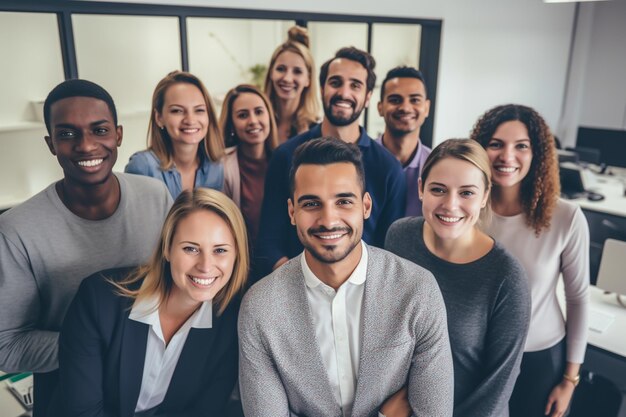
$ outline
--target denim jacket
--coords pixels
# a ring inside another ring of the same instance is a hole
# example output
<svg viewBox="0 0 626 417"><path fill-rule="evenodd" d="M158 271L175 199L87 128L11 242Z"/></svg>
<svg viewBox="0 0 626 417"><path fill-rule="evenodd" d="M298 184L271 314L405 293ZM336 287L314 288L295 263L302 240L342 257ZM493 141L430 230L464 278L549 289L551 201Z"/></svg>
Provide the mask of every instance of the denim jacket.
<svg viewBox="0 0 626 417"><path fill-rule="evenodd" d="M135 174L149 176L163 181L174 199L182 192L182 185L181 176L174 164L169 170L162 170L160 167L160 162L154 153L149 150L134 153L125 168L125 172ZM195 187L201 187L210 188L222 191L224 184L224 171L222 163L210 161L207 157L201 154L200 166L196 172L195 183Z"/></svg>

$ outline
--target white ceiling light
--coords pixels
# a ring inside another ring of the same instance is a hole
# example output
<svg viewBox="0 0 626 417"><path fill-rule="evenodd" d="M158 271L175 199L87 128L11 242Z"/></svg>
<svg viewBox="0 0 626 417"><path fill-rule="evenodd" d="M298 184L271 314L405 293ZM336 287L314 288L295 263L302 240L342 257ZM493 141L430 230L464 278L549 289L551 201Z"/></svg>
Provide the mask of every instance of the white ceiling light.
<svg viewBox="0 0 626 417"><path fill-rule="evenodd" d="M580 2L588 2L607 1L611 1L609 0L542 0L546 3L561 3Z"/></svg>

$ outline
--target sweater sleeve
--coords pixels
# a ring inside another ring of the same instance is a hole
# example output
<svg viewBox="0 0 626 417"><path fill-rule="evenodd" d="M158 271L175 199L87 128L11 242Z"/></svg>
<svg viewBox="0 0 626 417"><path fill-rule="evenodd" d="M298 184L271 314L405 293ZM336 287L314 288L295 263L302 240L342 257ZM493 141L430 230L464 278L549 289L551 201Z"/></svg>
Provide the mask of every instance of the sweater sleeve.
<svg viewBox="0 0 626 417"><path fill-rule="evenodd" d="M38 329L38 322L41 298L36 280L33 274L28 256L23 247L16 242L11 241L5 234L0 233L0 303L2 310L0 317L0 369L5 372L48 372L54 370L58 367L58 332Z"/></svg>
<svg viewBox="0 0 626 417"><path fill-rule="evenodd" d="M531 301L527 279L522 267L516 263L504 261L498 271L506 276L502 282L493 305L489 318L484 347L484 362L481 366L482 379L478 383L473 391L461 402L455 405L454 416L498 416L507 415L508 403L520 370L520 365L530 320Z"/></svg>
<svg viewBox="0 0 626 417"><path fill-rule="evenodd" d="M589 296L588 292L589 278L589 233L587 220L579 207L574 212L569 231L561 257L561 270L564 283L566 306L566 331L567 361L573 363L583 363L587 343Z"/></svg>
<svg viewBox="0 0 626 417"><path fill-rule="evenodd" d="M408 381L408 401L415 417L447 417L452 415L454 392L454 378L453 363L448 333L446 309L441 293L434 278L423 283L429 287L425 292L428 308L423 308L418 318L416 329L417 337L409 372Z"/></svg>

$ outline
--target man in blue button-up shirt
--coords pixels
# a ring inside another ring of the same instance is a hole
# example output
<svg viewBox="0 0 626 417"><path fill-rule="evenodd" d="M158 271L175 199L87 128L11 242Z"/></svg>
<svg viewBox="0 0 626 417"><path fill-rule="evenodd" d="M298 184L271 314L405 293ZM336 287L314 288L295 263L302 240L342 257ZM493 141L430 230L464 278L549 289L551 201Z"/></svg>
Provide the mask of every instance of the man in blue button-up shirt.
<svg viewBox="0 0 626 417"><path fill-rule="evenodd" d="M359 125L359 118L364 108L368 106L376 78L374 71L375 59L367 53L352 47L339 49L334 57L322 65L319 76L325 117L321 123L310 130L290 139L274 151L267 171L258 242L255 255L257 277L261 277L302 252L303 248L289 219L287 208L289 193L288 179L292 156L297 146L311 139L326 136L333 136L349 143L356 143L361 150L366 176L366 188L373 200L372 212L364 227L363 240L369 244L382 247L387 230L393 221L403 216L405 208L406 190L406 180L400 164L390 153L368 136L364 128Z"/></svg>

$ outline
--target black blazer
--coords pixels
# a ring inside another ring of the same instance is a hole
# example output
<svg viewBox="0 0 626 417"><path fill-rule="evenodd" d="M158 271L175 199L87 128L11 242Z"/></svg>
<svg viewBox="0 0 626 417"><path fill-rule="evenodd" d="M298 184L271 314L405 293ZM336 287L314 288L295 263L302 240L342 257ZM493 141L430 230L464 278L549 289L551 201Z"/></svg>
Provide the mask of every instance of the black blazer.
<svg viewBox="0 0 626 417"><path fill-rule="evenodd" d="M103 278L120 279L130 272L130 267L100 272L89 277L82 282L65 318L59 341L60 384L51 406L51 415L76 416L100 416L132 417L139 397L143 371L149 325L128 319L133 300L116 294L115 288ZM212 329L190 329L163 402L159 405L155 416L221 416L236 381L238 366L237 320L239 304L238 300L232 302L220 317L214 309Z"/></svg>

